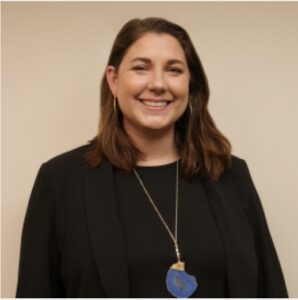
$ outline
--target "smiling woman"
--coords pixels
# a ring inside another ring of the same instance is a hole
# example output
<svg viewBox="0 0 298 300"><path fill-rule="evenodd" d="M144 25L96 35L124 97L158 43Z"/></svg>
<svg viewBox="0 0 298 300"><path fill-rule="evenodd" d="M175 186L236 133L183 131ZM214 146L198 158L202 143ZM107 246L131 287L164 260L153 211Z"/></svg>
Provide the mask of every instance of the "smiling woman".
<svg viewBox="0 0 298 300"><path fill-rule="evenodd" d="M231 154L231 144L217 128L208 111L209 89L207 79L198 55L187 33L181 26L160 18L134 19L125 24L115 39L101 85L101 116L97 135L88 144L53 158L41 166L30 198L23 229L17 291L17 297L111 297L115 298L190 297L287 297L287 292L281 268L267 224L262 206L245 161Z"/></svg>

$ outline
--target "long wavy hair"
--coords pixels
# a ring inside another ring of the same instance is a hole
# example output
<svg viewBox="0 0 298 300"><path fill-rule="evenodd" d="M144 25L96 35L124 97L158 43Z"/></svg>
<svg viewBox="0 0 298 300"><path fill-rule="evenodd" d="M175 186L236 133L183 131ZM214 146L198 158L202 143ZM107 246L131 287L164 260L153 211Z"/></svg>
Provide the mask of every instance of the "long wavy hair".
<svg viewBox="0 0 298 300"><path fill-rule="evenodd" d="M131 45L148 32L169 34L177 39L184 51L190 73L189 92L189 99L192 109L188 108L175 123L175 143L181 159L181 165L188 178L197 173L217 181L224 170L231 160L231 145L227 139L217 128L208 110L209 90L208 81L199 57L188 34L181 26L161 18L153 18L133 19L125 24L117 35L111 50L107 65L113 65L117 72L124 56ZM145 154L136 146L130 137L125 131L122 124L123 118L120 108L114 109L114 98L104 73L101 83L100 96L100 121L97 135L91 140L85 155L88 166L92 168L97 167L105 157L116 167L122 170L131 171L135 166L138 160L146 158Z"/></svg>

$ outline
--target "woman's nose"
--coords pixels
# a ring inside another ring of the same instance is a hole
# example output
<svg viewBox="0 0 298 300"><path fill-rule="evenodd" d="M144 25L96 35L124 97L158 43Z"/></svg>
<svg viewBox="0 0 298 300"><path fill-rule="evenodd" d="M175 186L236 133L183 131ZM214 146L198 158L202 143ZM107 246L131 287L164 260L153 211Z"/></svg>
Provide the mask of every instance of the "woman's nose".
<svg viewBox="0 0 298 300"><path fill-rule="evenodd" d="M157 92L163 92L166 88L167 84L163 74L161 73L163 72L155 71L157 72L152 72L151 76L150 76L148 84L148 88Z"/></svg>

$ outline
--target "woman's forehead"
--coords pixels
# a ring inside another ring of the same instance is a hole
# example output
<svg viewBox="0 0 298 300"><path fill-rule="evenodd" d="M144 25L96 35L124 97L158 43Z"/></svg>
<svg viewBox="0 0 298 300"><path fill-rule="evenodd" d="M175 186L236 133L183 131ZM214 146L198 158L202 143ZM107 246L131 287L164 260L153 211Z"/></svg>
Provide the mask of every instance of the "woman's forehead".
<svg viewBox="0 0 298 300"><path fill-rule="evenodd" d="M186 60L184 51L179 42L175 37L169 34L161 33L146 33L140 38L130 46L124 58L129 63L137 60L140 58L150 60L156 59L156 58L160 59L180 62L185 63Z"/></svg>

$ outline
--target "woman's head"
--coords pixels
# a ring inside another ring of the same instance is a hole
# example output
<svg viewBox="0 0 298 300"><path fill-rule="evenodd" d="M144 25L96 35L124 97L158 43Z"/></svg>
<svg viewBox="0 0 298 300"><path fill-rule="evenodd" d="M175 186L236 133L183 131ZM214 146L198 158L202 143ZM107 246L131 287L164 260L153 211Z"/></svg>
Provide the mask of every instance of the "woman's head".
<svg viewBox="0 0 298 300"><path fill-rule="evenodd" d="M109 65L106 72L107 78L111 92L117 99L122 117L122 125L125 131L132 137L137 130L141 136L145 132L163 132L164 135L173 136L173 130L175 123L185 111L188 104L189 96L189 86L190 76L186 58L184 52L176 38L169 34L149 32L143 35L134 42L126 52L117 70L113 65Z"/></svg>
<svg viewBox="0 0 298 300"><path fill-rule="evenodd" d="M113 66L118 74L124 61L126 62L127 54L129 55L131 49L135 50L136 46L141 46L135 53L141 53L151 41L156 42L154 47L149 48L149 51L156 50L160 59L164 53L164 60L175 56L187 64L182 68L184 73L188 75L188 83L186 86L189 92L189 101L199 94L206 100L209 96L209 92L208 83L202 65L188 34L181 26L160 18L147 18L145 19L133 19L125 24L118 34L114 42L108 62L108 66ZM110 89L105 75L102 82L102 88L106 93L101 100L114 97ZM196 103L191 102L193 109L196 110ZM163 52L164 48L169 51L172 50L170 54ZM179 66L174 64L171 67ZM160 48L154 49L155 46Z"/></svg>
<svg viewBox="0 0 298 300"><path fill-rule="evenodd" d="M202 65L194 47L187 33L181 26L160 18L148 18L144 19L134 19L126 23L119 32L112 47L105 74L101 84L101 116L98 135L92 140L90 150L86 156L91 166L97 166L104 155L117 167L126 170L131 170L139 158L144 158L144 154L135 145L127 133L126 129L134 125L138 125L151 129L174 128L175 132L175 143L182 160L182 164L187 174L191 175L200 170L216 180L223 170L224 163L230 159L230 145L226 138L217 130L207 108L209 93L208 83ZM115 96L118 104L116 110L114 106ZM154 103L144 102L148 100L155 101ZM158 109L150 105L159 105Z"/></svg>

